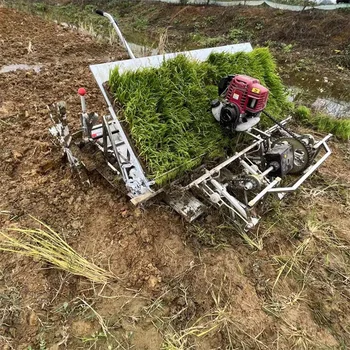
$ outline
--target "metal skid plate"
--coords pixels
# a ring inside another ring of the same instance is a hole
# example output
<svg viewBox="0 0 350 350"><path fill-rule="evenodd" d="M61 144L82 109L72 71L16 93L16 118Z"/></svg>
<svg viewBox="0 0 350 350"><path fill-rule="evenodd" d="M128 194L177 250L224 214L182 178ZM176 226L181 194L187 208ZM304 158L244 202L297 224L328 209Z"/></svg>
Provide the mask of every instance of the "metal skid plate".
<svg viewBox="0 0 350 350"><path fill-rule="evenodd" d="M181 194L175 193L170 194L166 196L165 201L178 213L182 216L189 222L191 222L198 218L205 210L205 207L202 202L188 192L182 192Z"/></svg>

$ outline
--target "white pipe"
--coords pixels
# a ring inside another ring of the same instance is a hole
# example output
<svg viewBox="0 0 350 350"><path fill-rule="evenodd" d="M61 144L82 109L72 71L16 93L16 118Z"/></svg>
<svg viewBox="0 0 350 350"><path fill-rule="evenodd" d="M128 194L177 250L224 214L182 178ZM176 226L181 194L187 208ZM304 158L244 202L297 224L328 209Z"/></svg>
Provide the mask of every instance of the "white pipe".
<svg viewBox="0 0 350 350"><path fill-rule="evenodd" d="M123 45L126 49L131 59L134 59L135 57L135 56L127 42L124 37L118 26L116 21L113 17L113 16L108 13L104 12L103 11L103 16L109 19L114 28L117 33L117 34Z"/></svg>
<svg viewBox="0 0 350 350"><path fill-rule="evenodd" d="M253 207L265 194L271 191L271 189L281 181L281 178L278 177L267 186L251 200L248 204L249 207Z"/></svg>
<svg viewBox="0 0 350 350"><path fill-rule="evenodd" d="M82 112L83 114L87 112L86 105L85 96L82 96L81 94L80 98L81 102Z"/></svg>
<svg viewBox="0 0 350 350"><path fill-rule="evenodd" d="M233 156L223 162L195 180L185 187L184 189L187 190L194 186L197 186L202 182L216 173L218 173L221 169L225 167L231 163L235 160L239 158L243 155L262 143L265 139L260 138L252 144L240 152L237 153ZM269 129L262 133L266 135L271 135L275 130L279 128L279 126L278 125L274 125ZM283 125L287 123L291 118L292 117L289 117L279 123ZM261 131L257 129L256 129L256 131Z"/></svg>

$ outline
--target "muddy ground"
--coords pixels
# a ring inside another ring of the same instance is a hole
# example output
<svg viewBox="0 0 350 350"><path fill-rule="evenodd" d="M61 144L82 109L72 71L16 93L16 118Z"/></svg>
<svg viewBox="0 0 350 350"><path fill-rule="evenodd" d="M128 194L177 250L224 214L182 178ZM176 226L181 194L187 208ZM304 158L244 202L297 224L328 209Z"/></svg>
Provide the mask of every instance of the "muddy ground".
<svg viewBox="0 0 350 350"><path fill-rule="evenodd" d="M257 229L249 234L249 239L240 235L213 213L190 226L161 202L143 209L135 209L124 195L113 190L97 175L91 175L93 187L85 190L61 158L48 133L49 122L46 105L57 100L66 100L69 107L69 122L77 126L80 106L76 90L81 85L88 89L88 107L103 115L105 106L87 65L121 58L124 54L121 48L94 41L91 37L34 16L0 7L0 66L15 64L41 65L40 71L19 71L0 74L0 226L2 231L11 225L37 227L28 215L36 216L62 235L77 251L115 274L116 279L104 286L92 284L86 280L52 268L43 262L7 253L0 253L0 345L2 349L150 349L345 349L350 346L349 283L350 222L349 215L350 157L348 145L334 142L332 159L295 195L289 196L282 204L274 203ZM101 326L101 319L109 331L105 334Z"/></svg>

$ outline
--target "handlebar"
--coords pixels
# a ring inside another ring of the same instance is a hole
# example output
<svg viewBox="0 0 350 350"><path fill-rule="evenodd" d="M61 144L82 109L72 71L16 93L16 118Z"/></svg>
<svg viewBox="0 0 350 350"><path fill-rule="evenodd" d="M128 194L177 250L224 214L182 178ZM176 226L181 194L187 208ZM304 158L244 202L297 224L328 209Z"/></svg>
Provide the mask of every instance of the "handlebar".
<svg viewBox="0 0 350 350"><path fill-rule="evenodd" d="M113 26L121 42L126 49L131 59L134 59L135 57L135 56L132 51L120 30L116 21L111 14L108 13L98 9L97 10L96 8L95 13L99 15L107 18Z"/></svg>
<svg viewBox="0 0 350 350"><path fill-rule="evenodd" d="M104 12L101 10L97 9L96 8L95 13L101 16L104 16Z"/></svg>

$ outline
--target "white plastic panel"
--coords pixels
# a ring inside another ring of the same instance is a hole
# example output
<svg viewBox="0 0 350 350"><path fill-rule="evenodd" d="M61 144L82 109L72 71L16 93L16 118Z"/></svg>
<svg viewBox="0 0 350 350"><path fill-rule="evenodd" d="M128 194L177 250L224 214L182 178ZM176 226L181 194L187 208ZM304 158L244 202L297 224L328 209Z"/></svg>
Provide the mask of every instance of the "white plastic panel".
<svg viewBox="0 0 350 350"><path fill-rule="evenodd" d="M250 43L240 43L242 44L237 44L212 48L208 48L189 51L152 56L118 61L94 65L91 65L90 68L101 89L104 82L108 81L110 72L112 70L116 67L119 67L119 72L122 73L126 71L136 71L137 69L151 67L158 67L162 64L164 60L170 59L182 54L200 61L205 61L211 53L215 52L216 53L226 52L231 53L244 52L248 52L252 51L252 47Z"/></svg>

